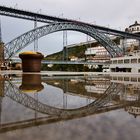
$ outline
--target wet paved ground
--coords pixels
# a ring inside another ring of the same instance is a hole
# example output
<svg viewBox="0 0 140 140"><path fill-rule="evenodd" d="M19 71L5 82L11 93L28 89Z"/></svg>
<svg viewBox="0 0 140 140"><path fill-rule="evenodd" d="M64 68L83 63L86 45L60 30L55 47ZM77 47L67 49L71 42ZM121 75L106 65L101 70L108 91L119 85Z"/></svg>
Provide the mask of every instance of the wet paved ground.
<svg viewBox="0 0 140 140"><path fill-rule="evenodd" d="M22 140L26 138L26 140L61 140L65 139L70 140L90 140L94 139L103 140L101 139L108 140L131 140L133 139L138 140L140 136L139 130L140 124L140 82L131 78L131 76L129 80L133 81L122 81L123 78L111 76L110 77L93 75L87 76L54 76L50 77L43 74L34 74L21 75L19 73L10 75L4 74L0 76L0 89L1 93L0 100L0 140Z"/></svg>

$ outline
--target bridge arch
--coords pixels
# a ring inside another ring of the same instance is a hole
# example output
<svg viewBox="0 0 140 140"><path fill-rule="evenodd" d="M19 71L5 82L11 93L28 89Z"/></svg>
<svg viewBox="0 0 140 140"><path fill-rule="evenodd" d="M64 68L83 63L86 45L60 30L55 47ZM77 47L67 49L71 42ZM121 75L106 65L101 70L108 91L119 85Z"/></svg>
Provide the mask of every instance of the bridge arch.
<svg viewBox="0 0 140 140"><path fill-rule="evenodd" d="M57 22L55 23L50 23L52 24L42 26L29 31L25 33L14 39L5 45L5 57L8 59L12 57L21 50L34 41L35 39L40 38L51 33L52 33L65 30L71 30L80 32L86 34L90 36L99 42L102 46L106 48L106 49L112 57L118 56L122 55L122 51L109 37L102 33L101 33L96 29L92 27L82 23L78 22Z"/></svg>
<svg viewBox="0 0 140 140"><path fill-rule="evenodd" d="M18 103L19 103L30 109L35 110L41 113L51 115L66 116L71 115L86 114L88 112L92 113L99 109L101 107L102 107L110 101L110 99L112 99L114 95L117 95L122 89L120 84L112 83L110 85L106 90L102 96L98 99L97 99L91 103L85 106L79 108L71 109L62 109L51 106L50 106L39 101L38 101L30 96L26 94L25 94L21 91L20 91L18 87L11 82L9 80L7 84L6 83L5 92L6 90L5 96L9 97L10 98Z"/></svg>

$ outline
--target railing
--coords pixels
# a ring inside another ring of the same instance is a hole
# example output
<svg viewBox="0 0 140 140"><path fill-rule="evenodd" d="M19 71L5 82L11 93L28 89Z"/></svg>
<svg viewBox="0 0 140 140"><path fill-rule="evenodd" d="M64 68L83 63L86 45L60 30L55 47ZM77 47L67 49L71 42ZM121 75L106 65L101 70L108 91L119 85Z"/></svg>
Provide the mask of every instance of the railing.
<svg viewBox="0 0 140 140"><path fill-rule="evenodd" d="M58 61L46 60L42 60L42 62L40 63L45 64L79 64L92 65L109 65L110 63L110 61L103 62L99 62L95 61L97 62L93 62L79 61ZM19 59L15 59L11 61L15 63L21 62L21 60Z"/></svg>

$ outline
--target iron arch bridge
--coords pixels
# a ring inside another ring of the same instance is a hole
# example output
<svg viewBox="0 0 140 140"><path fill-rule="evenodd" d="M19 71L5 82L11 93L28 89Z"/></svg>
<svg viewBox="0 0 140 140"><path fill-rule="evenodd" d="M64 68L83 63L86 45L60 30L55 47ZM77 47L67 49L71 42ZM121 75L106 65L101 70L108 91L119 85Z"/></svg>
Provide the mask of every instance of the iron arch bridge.
<svg viewBox="0 0 140 140"><path fill-rule="evenodd" d="M29 31L25 33L14 39L5 45L5 58L8 59L12 57L21 50L31 43L36 39L40 38L46 35L56 32L66 30L71 30L80 32L88 35L92 37L98 41L109 53L112 56L110 57L121 56L123 53L122 49L117 46L108 36L102 33L101 33L96 29L95 28L85 24L77 22L56 22L48 25L42 26Z"/></svg>
<svg viewBox="0 0 140 140"><path fill-rule="evenodd" d="M33 110L35 110L41 113L50 115L65 116L80 114L86 114L87 112L88 111L93 113L94 112L99 108L103 107L106 104L114 97L114 95L120 94L119 93L122 89L122 88L120 84L112 83L110 85L104 93L99 99L97 99L91 103L83 107L78 108L74 109L62 109L54 107L48 105L38 101L30 96L26 94L25 94L21 91L10 81L9 80L5 87L5 95L11 99L17 102L18 103L22 104L24 106Z"/></svg>

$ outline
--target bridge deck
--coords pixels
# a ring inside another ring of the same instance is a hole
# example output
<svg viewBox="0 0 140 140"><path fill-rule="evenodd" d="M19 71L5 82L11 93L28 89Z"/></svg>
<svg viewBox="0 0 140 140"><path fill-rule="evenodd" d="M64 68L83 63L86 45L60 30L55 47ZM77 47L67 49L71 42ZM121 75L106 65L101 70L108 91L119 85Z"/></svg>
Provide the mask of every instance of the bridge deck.
<svg viewBox="0 0 140 140"><path fill-rule="evenodd" d="M140 40L140 35L128 33L128 32L121 31L113 29L112 29L105 27L91 24L83 22L70 19L65 18L61 18L53 16L46 15L32 12L28 11L21 10L9 7L4 6L0 6L0 15L8 16L13 17L24 19L35 21L46 23L59 22L76 22L80 24L83 24L91 26L98 30L107 34L110 34L120 36L126 38L131 38Z"/></svg>
<svg viewBox="0 0 140 140"><path fill-rule="evenodd" d="M105 62L95 62L81 61L56 61L48 60L44 60L43 59L42 64L78 64L91 65L109 65L110 64L109 61ZM13 60L11 61L16 63L18 62L22 62L21 61L20 59L15 59L17 60Z"/></svg>

